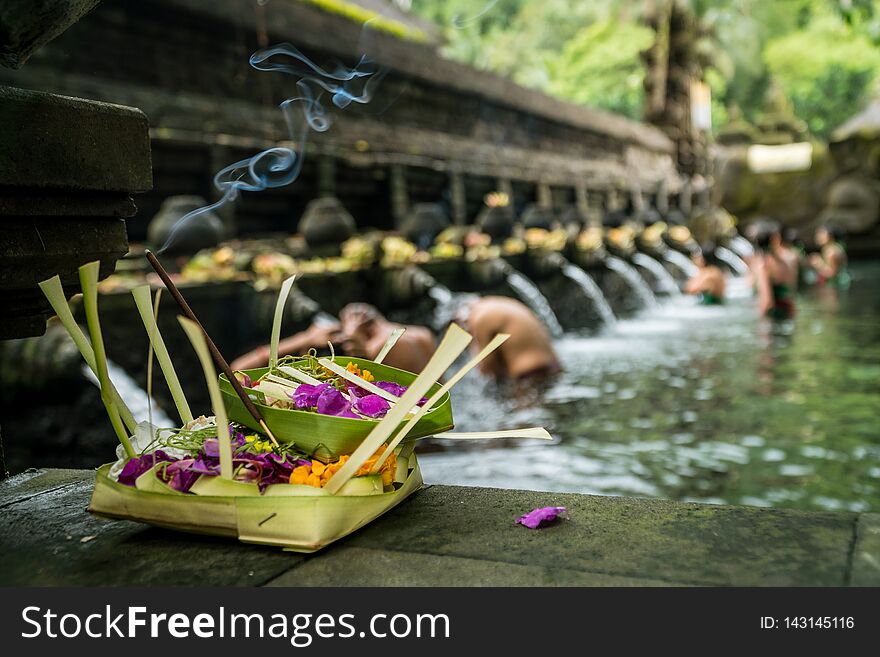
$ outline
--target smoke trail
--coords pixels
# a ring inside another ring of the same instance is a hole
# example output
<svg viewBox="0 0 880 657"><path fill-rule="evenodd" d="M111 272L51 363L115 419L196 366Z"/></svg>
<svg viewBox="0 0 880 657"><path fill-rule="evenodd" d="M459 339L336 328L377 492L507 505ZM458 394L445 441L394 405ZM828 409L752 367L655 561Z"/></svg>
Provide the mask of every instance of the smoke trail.
<svg viewBox="0 0 880 657"><path fill-rule="evenodd" d="M316 65L291 44L285 43L253 53L248 61L257 71L278 71L296 77L297 95L282 102L280 106L293 147L279 146L267 149L249 158L230 164L215 175L213 182L216 189L223 194L217 202L189 212L178 220L158 253L164 252L173 244L180 229L202 214L216 210L236 200L242 191L255 192L289 185L300 175L309 127L319 133L330 129L331 121L322 102L324 95L328 94L333 105L341 109L349 107L352 103L366 104L372 99L376 86L387 72L364 54L352 69L339 64L331 70Z"/></svg>
<svg viewBox="0 0 880 657"><path fill-rule="evenodd" d="M468 17L464 17L459 14L455 14L452 18L450 22L453 28L458 29L462 29L467 25L476 21L486 14L497 4L498 0L490 0L481 11Z"/></svg>

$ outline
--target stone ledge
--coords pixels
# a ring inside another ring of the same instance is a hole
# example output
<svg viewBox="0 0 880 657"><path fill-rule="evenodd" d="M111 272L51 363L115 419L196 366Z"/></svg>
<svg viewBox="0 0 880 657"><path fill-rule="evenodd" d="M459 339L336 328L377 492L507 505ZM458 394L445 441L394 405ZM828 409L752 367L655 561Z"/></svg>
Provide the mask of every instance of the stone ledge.
<svg viewBox="0 0 880 657"><path fill-rule="evenodd" d="M367 527L315 555L306 556L220 539L182 534L128 522L99 519L84 511L92 488L92 471L44 470L17 477L0 484L0 550L20 556L0 572L0 585L291 585L414 585L479 586L552 585L600 586L713 585L835 586L874 583L880 556L876 514L830 513L677 503L669 501L432 485ZM543 530L529 530L513 523L514 517L537 506L557 504L568 506L571 517ZM860 539L853 545L854 527L858 519Z"/></svg>
<svg viewBox="0 0 880 657"><path fill-rule="evenodd" d="M880 513L866 513L859 517L856 529L856 540L853 551L852 564L852 570L850 584L854 586L867 586L876 587L880 586Z"/></svg>
<svg viewBox="0 0 880 657"><path fill-rule="evenodd" d="M50 188L131 193L148 191L152 186L152 178L148 121L146 115L134 108L8 87L0 88L0 184L23 188Z"/></svg>

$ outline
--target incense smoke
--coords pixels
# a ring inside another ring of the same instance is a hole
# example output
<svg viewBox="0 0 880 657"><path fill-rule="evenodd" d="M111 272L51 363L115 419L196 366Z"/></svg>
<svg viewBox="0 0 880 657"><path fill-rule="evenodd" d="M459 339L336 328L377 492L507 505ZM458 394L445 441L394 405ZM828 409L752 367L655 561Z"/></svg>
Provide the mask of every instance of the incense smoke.
<svg viewBox="0 0 880 657"><path fill-rule="evenodd" d="M297 95L282 102L280 106L293 147L279 146L267 149L251 157L231 164L219 171L214 178L214 187L223 194L218 201L188 213L176 222L164 244L158 251L159 255L170 247L183 226L204 213L216 210L236 200L242 191L257 192L267 189L287 186L296 180L301 170L309 128L319 132L327 131L332 123L321 100L326 93L337 108L345 109L353 103L366 104L372 99L377 84L387 72L366 56L362 56L353 69L339 64L331 71L315 64L291 44L285 43L254 53L250 58L250 66L261 71L278 71L296 77Z"/></svg>
<svg viewBox="0 0 880 657"><path fill-rule="evenodd" d="M481 11L468 17L465 17L459 14L455 14L452 18L450 22L453 28L458 29L462 29L467 25L475 22L490 11L499 0L490 0Z"/></svg>

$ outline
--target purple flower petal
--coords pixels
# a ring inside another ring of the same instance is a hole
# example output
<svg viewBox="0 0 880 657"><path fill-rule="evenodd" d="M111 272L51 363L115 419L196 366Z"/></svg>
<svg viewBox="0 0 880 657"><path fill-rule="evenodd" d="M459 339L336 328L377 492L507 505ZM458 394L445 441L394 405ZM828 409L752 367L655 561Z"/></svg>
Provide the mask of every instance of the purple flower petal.
<svg viewBox="0 0 880 657"><path fill-rule="evenodd" d="M406 392L407 388L406 386L403 386L393 382L385 381L379 381L374 384L381 389L395 396L400 397Z"/></svg>
<svg viewBox="0 0 880 657"><path fill-rule="evenodd" d="M163 462L172 462L175 460L160 449L156 451L133 458L126 462L118 478L119 483L130 486L135 486L136 479L149 470L158 463Z"/></svg>
<svg viewBox="0 0 880 657"><path fill-rule="evenodd" d="M541 527L556 520L559 515L566 512L566 507L540 507L518 518L515 522L523 525L529 528L534 529Z"/></svg>
<svg viewBox="0 0 880 657"><path fill-rule="evenodd" d="M390 408L389 402L376 394L371 394L358 399L353 406L358 412L369 417L374 418L384 417Z"/></svg>
<svg viewBox="0 0 880 657"><path fill-rule="evenodd" d="M397 397L400 397L407 391L408 387L393 382L385 381L378 381L375 385L385 391ZM422 397L417 403L418 407L423 405L429 400L425 397Z"/></svg>
<svg viewBox="0 0 880 657"><path fill-rule="evenodd" d="M329 385L321 393L317 399L316 410L319 414L337 416L352 417L351 408L351 403L335 388Z"/></svg>
<svg viewBox="0 0 880 657"><path fill-rule="evenodd" d="M187 493L201 474L190 469L196 460L192 458L176 461L168 465L165 469L164 476L164 480L171 488L180 492Z"/></svg>
<svg viewBox="0 0 880 657"><path fill-rule="evenodd" d="M352 399L366 396L371 393L364 389L359 386L349 383L347 387L348 387L348 394Z"/></svg>
<svg viewBox="0 0 880 657"><path fill-rule="evenodd" d="M330 384L324 383L325 384L313 385L304 383L299 385L294 393L289 395L297 409L304 410L316 407L319 399L322 393L331 387Z"/></svg>

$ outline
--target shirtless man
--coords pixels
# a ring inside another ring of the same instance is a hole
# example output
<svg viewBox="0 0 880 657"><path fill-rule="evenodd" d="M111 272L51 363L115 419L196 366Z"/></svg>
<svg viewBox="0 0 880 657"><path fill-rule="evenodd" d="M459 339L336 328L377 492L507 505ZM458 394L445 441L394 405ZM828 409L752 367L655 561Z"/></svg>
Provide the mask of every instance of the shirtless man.
<svg viewBox="0 0 880 657"><path fill-rule="evenodd" d="M798 278L798 259L796 253L784 246L779 226L771 222L760 227L754 238L756 253L753 262L753 269L758 295L758 304L760 313L773 319L791 319L795 313L794 294L797 288Z"/></svg>
<svg viewBox="0 0 880 657"><path fill-rule="evenodd" d="M279 341L279 356L305 354L310 348L323 349L330 342L350 356L374 359L378 354L393 330L402 326L388 321L375 307L361 303L352 303L343 308L340 314L341 323L327 324L313 324L306 330ZM407 326L406 331L382 362L387 365L417 373L421 371L433 354L436 344L433 336L429 330L420 326ZM262 346L236 359L231 365L233 371L267 366L269 350L267 346Z"/></svg>
<svg viewBox="0 0 880 657"><path fill-rule="evenodd" d="M343 308L340 315L342 333L342 346L347 355L372 359L376 357L393 331L404 326L389 321L373 306L363 303L352 303ZM423 369L436 349L436 341L431 331L422 326L407 325L405 332L384 359L384 364L401 369L417 373Z"/></svg>
<svg viewBox="0 0 880 657"><path fill-rule="evenodd" d="M314 323L307 329L279 341L278 356L306 354L311 349L322 349L327 347L328 342L336 343L341 340L339 323ZM267 366L269 355L269 345L263 345L235 359L229 366L234 370L245 370Z"/></svg>
<svg viewBox="0 0 880 657"><path fill-rule="evenodd" d="M726 277L715 254L714 246L705 246L693 255L693 259L698 268L698 272L688 280L684 287L685 293L699 296L702 305L719 305L724 303L726 284Z"/></svg>
<svg viewBox="0 0 880 657"><path fill-rule="evenodd" d="M477 353L499 333L508 333L511 337L494 352L479 364L479 368L485 374L499 378L521 379L533 376L544 376L558 372L561 368L557 357L552 347L549 334L542 322L521 302L507 297L497 296L488 296L475 299L466 304L458 314L457 321L474 336L472 348Z"/></svg>
<svg viewBox="0 0 880 657"><path fill-rule="evenodd" d="M847 255L839 241L839 231L828 227L821 227L816 231L815 238L816 243L822 251L818 254L813 254L810 259L810 263L818 275L820 284L830 283L835 284L842 283L845 287L848 277L846 272L847 260Z"/></svg>

